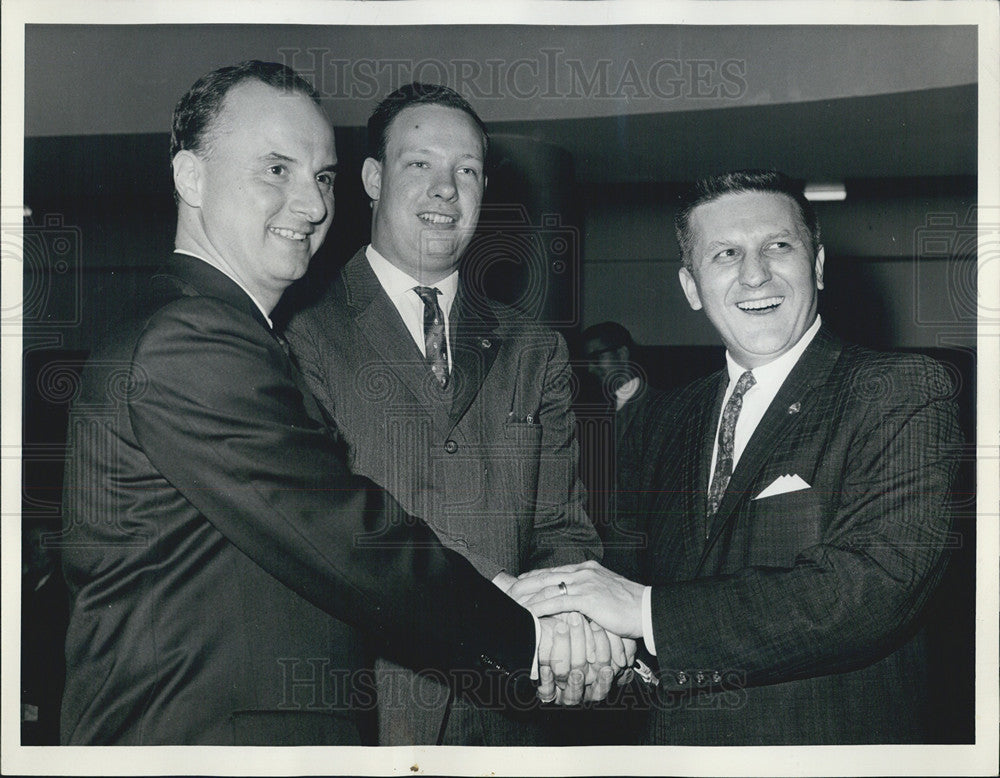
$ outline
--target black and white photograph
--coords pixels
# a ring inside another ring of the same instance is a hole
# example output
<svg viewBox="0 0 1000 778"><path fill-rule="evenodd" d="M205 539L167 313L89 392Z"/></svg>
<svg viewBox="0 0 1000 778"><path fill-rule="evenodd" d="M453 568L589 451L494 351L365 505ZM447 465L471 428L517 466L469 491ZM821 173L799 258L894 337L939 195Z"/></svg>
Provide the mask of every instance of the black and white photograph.
<svg viewBox="0 0 1000 778"><path fill-rule="evenodd" d="M2 773L22 775L990 775L998 771L998 612L1000 608L1000 7L990 2L662 2L544 0L484 5L433 0L206 2L2 3L3 538Z"/></svg>

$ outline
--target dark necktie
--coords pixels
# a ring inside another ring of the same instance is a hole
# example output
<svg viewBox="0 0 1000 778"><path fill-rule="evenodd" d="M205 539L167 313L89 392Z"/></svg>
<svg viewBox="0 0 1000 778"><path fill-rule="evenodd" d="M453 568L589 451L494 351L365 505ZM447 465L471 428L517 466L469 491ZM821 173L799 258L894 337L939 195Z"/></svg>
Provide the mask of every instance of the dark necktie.
<svg viewBox="0 0 1000 778"><path fill-rule="evenodd" d="M734 451L734 433L743 402L743 395L756 383L752 372L748 370L741 375L724 409L718 435L718 448L715 466L708 494L707 513L710 529L711 521L717 511L732 475Z"/></svg>
<svg viewBox="0 0 1000 778"><path fill-rule="evenodd" d="M446 387L449 380L444 318L442 310L437 302L437 295L441 294L440 289L418 286L413 289L424 303L424 321L425 359L442 389Z"/></svg>

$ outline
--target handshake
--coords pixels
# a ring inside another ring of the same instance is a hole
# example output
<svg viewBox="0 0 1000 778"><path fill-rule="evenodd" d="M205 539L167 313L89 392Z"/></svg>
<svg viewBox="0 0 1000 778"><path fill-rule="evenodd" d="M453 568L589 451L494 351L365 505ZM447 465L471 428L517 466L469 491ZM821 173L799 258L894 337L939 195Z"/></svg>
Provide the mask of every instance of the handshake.
<svg viewBox="0 0 1000 778"><path fill-rule="evenodd" d="M644 587L612 572L595 562L531 571L510 579L505 587L507 594L538 616L541 627L538 652L539 672L538 698L543 702L569 705L605 700L614 682L622 686L631 680L637 639L642 636L642 597Z"/></svg>

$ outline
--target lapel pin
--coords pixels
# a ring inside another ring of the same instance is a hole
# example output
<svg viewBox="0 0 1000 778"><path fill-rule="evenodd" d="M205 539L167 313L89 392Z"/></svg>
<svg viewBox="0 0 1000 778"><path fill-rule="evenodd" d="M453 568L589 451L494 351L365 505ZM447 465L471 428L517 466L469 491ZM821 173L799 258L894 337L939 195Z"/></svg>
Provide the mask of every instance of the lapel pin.
<svg viewBox="0 0 1000 778"><path fill-rule="evenodd" d="M485 349L489 349L492 345L490 339L484 337L481 341L481 347Z"/></svg>
<svg viewBox="0 0 1000 778"><path fill-rule="evenodd" d="M798 401L788 407L787 411L789 415L795 414L799 412L801 408L801 405Z"/></svg>

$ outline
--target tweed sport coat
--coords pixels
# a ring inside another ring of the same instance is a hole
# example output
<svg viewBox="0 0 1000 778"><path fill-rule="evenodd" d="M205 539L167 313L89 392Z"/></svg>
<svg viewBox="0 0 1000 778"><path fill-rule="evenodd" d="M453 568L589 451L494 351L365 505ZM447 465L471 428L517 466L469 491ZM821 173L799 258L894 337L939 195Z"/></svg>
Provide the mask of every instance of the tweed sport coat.
<svg viewBox="0 0 1000 778"><path fill-rule="evenodd" d="M468 296L461 284L449 320L453 361L449 392L442 392L397 311L379 283L362 249L349 261L321 300L292 317L286 332L313 393L334 420L347 445L352 469L384 487L409 512L425 519L445 543L467 557L490 580L503 570L515 576L522 571L601 557L600 541L584 509L585 494L578 476L578 450L570 404L571 378L565 343L557 333L504 306ZM416 722L418 742L433 742L445 711L446 696L427 689L423 698L441 702L409 711L425 721Z"/></svg>
<svg viewBox="0 0 1000 778"><path fill-rule="evenodd" d="M620 528L637 529L645 547L615 566L653 586L652 617L661 684L651 714L647 742L713 745L921 742L934 724L925 693L926 653L920 626L921 609L939 579L951 537L948 503L961 445L952 383L940 364L922 356L879 353L844 343L822 327L782 386L741 456L713 522L706 521L706 496L713 443L728 375L724 371L696 382L656 403L630 440L620 497ZM806 488L780 489L797 476Z"/></svg>
<svg viewBox="0 0 1000 778"><path fill-rule="evenodd" d="M142 318L121 328L88 362L71 414L64 496L64 529L58 541L72 601L66 646L67 674L62 716L62 741L67 744L184 745L319 745L360 743L356 711L373 703L374 687L364 676L363 630L389 655L417 666L506 673L530 667L535 639L531 616L481 577L462 557L442 547L425 524L404 515L382 490L347 471L342 447L329 432L301 377L255 304L234 282L204 261L177 253L156 277Z"/></svg>

